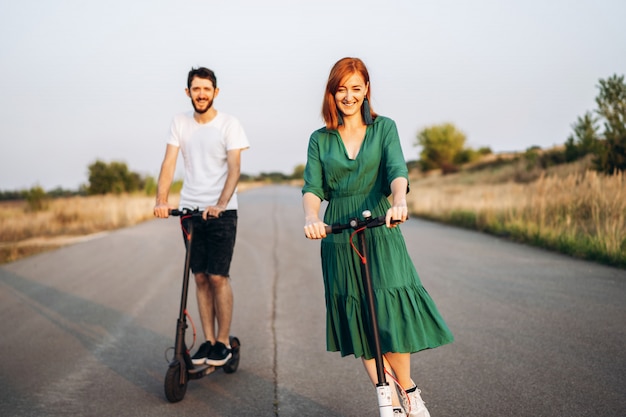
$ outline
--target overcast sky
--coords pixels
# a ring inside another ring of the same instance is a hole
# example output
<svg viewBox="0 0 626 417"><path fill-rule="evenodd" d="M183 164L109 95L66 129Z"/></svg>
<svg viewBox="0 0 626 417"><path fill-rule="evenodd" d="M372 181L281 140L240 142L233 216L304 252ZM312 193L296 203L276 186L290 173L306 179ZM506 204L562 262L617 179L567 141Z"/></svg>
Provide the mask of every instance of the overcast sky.
<svg viewBox="0 0 626 417"><path fill-rule="evenodd" d="M87 182L87 167L96 160L125 162L132 171L158 176L172 115L192 109L184 91L188 70L198 65L215 69L220 90L215 107L240 119L249 137L251 148L243 154L242 171L251 174L279 171L287 173L306 161L306 146L311 132L322 126L320 111L324 86L331 66L343 56L360 56L370 69L373 109L397 121L406 160L417 159L419 150L413 145L418 131L433 124L452 122L467 135L470 147L489 147L496 152L524 150L531 146L549 147L564 143L577 117L595 108L598 80L626 73L626 0L427 0L313 0L309 1L285 0L104 0L0 0L0 190L16 190L39 185L49 190L58 186L72 190Z"/></svg>

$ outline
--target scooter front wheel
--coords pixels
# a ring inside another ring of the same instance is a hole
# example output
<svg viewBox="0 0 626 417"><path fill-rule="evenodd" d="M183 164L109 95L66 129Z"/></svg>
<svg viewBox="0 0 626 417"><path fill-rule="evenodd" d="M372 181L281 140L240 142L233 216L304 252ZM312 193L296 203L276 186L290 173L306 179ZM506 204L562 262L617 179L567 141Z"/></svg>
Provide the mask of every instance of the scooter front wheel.
<svg viewBox="0 0 626 417"><path fill-rule="evenodd" d="M181 385L181 369L185 368L179 364L177 364L169 367L167 371L165 379L164 386L165 395L168 401L173 403L181 401L184 397L186 392L187 387L188 379L187 375L184 375L184 379Z"/></svg>

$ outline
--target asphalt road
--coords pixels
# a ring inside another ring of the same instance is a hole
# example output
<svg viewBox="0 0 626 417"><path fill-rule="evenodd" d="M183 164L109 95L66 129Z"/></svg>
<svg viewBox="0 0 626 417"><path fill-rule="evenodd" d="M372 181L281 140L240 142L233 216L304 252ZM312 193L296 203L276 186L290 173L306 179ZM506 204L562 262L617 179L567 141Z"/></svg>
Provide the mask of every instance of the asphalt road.
<svg viewBox="0 0 626 417"><path fill-rule="evenodd" d="M220 372L190 382L183 402L168 404L163 392L167 348L173 345L179 305L184 252L177 219L156 220L0 267L0 416L8 416L318 416L377 416L376 396L358 359L325 351L325 319L323 287L319 263L319 243L304 239L299 188L267 187L241 193L238 241L231 275L236 298L233 332L242 342L241 361L236 374ZM626 416L626 272L512 243L495 237L412 219L401 227L423 282L456 337L454 344L412 355L412 372L433 417L506 416ZM198 321L194 290L190 295L190 314Z"/></svg>

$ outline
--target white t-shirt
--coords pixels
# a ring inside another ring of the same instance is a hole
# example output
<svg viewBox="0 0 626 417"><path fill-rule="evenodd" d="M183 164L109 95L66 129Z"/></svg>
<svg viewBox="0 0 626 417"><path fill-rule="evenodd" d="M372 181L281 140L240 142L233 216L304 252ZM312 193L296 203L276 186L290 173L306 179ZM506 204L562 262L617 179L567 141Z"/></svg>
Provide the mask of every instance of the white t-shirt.
<svg viewBox="0 0 626 417"><path fill-rule="evenodd" d="M200 124L193 118L193 111L175 115L171 124L171 131L167 143L180 148L183 158L185 170L183 185L180 198L180 208L197 208L203 210L210 206L216 205L225 183L228 171L227 160L227 151L237 149L249 149L249 143L246 135L241 125L237 119L227 114L219 112L213 120L205 124ZM235 192L230 200L226 209L237 209L237 196Z"/></svg>

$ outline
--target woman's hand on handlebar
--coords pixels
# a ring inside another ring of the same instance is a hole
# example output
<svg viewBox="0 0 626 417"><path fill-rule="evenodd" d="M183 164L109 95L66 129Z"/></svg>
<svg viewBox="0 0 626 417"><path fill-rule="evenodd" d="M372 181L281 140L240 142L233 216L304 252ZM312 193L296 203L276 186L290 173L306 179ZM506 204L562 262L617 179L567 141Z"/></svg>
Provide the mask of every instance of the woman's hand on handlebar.
<svg viewBox="0 0 626 417"><path fill-rule="evenodd" d="M155 217L160 218L168 218L169 216L169 210L172 208L166 203L156 203L154 207L153 212Z"/></svg>
<svg viewBox="0 0 626 417"><path fill-rule="evenodd" d="M306 218L305 221L304 232L306 237L310 239L321 239L327 237L326 228L326 224L317 217L312 217L310 218Z"/></svg>
<svg viewBox="0 0 626 417"><path fill-rule="evenodd" d="M393 228L404 222L408 219L408 209L405 203L393 206L388 209L385 218L387 227Z"/></svg>

